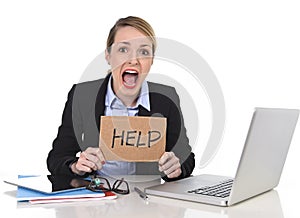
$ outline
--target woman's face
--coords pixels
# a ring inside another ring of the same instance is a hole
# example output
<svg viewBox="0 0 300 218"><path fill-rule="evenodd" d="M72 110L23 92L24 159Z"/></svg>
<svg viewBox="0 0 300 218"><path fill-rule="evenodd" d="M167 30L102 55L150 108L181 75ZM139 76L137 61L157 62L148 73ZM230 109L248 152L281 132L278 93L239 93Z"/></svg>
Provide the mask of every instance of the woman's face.
<svg viewBox="0 0 300 218"><path fill-rule="evenodd" d="M106 50L106 59L111 66L112 73L113 79L113 89L115 93L119 98L126 97L134 97L136 98L139 93L142 83L145 79L149 72L153 61L152 43L147 37L136 29L130 26L120 27L116 33L114 41L109 54Z"/></svg>

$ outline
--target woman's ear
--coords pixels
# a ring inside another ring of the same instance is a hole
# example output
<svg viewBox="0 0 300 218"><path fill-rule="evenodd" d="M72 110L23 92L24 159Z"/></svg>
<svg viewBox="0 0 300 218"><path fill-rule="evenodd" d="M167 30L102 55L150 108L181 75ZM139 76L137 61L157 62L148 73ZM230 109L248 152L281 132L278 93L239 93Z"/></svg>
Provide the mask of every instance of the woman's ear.
<svg viewBox="0 0 300 218"><path fill-rule="evenodd" d="M110 64L110 55L108 51L107 50L106 48L105 53L105 58L108 64L109 66Z"/></svg>

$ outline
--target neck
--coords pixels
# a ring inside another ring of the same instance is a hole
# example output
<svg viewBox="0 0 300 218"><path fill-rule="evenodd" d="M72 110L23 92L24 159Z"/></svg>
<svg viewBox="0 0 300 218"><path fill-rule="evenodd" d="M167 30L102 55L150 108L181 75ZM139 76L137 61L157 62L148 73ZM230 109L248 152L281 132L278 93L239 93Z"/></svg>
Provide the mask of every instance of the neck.
<svg viewBox="0 0 300 218"><path fill-rule="evenodd" d="M135 105L137 101L138 95L130 96L126 96L119 94L117 94L118 97L126 107L131 107Z"/></svg>

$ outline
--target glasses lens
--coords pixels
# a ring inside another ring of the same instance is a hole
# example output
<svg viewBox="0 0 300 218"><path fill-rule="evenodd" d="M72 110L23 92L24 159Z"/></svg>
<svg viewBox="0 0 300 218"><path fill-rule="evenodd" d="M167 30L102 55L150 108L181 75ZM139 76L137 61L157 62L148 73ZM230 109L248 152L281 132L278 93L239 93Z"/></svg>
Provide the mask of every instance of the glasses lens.
<svg viewBox="0 0 300 218"><path fill-rule="evenodd" d="M112 191L113 191L119 194L129 194L130 190L129 192L129 186L127 182L122 179L120 180L116 180L113 185Z"/></svg>
<svg viewBox="0 0 300 218"><path fill-rule="evenodd" d="M97 176L93 178L92 179L90 183L86 188L92 191L99 192L112 191L119 194L128 194L130 193L128 184L123 178L115 181L113 185L113 188L111 188L109 181L105 178Z"/></svg>

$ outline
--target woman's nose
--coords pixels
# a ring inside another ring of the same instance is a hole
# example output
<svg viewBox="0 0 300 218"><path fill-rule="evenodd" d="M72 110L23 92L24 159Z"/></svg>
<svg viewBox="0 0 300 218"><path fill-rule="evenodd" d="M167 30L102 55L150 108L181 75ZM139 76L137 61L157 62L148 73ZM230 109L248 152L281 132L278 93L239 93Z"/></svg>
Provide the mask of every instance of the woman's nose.
<svg viewBox="0 0 300 218"><path fill-rule="evenodd" d="M135 57L135 59L131 59L127 62L131 65L138 65L138 61Z"/></svg>
<svg viewBox="0 0 300 218"><path fill-rule="evenodd" d="M130 56L127 62L132 65L136 65L139 64L138 58L136 54L132 54L135 52L133 52Z"/></svg>

